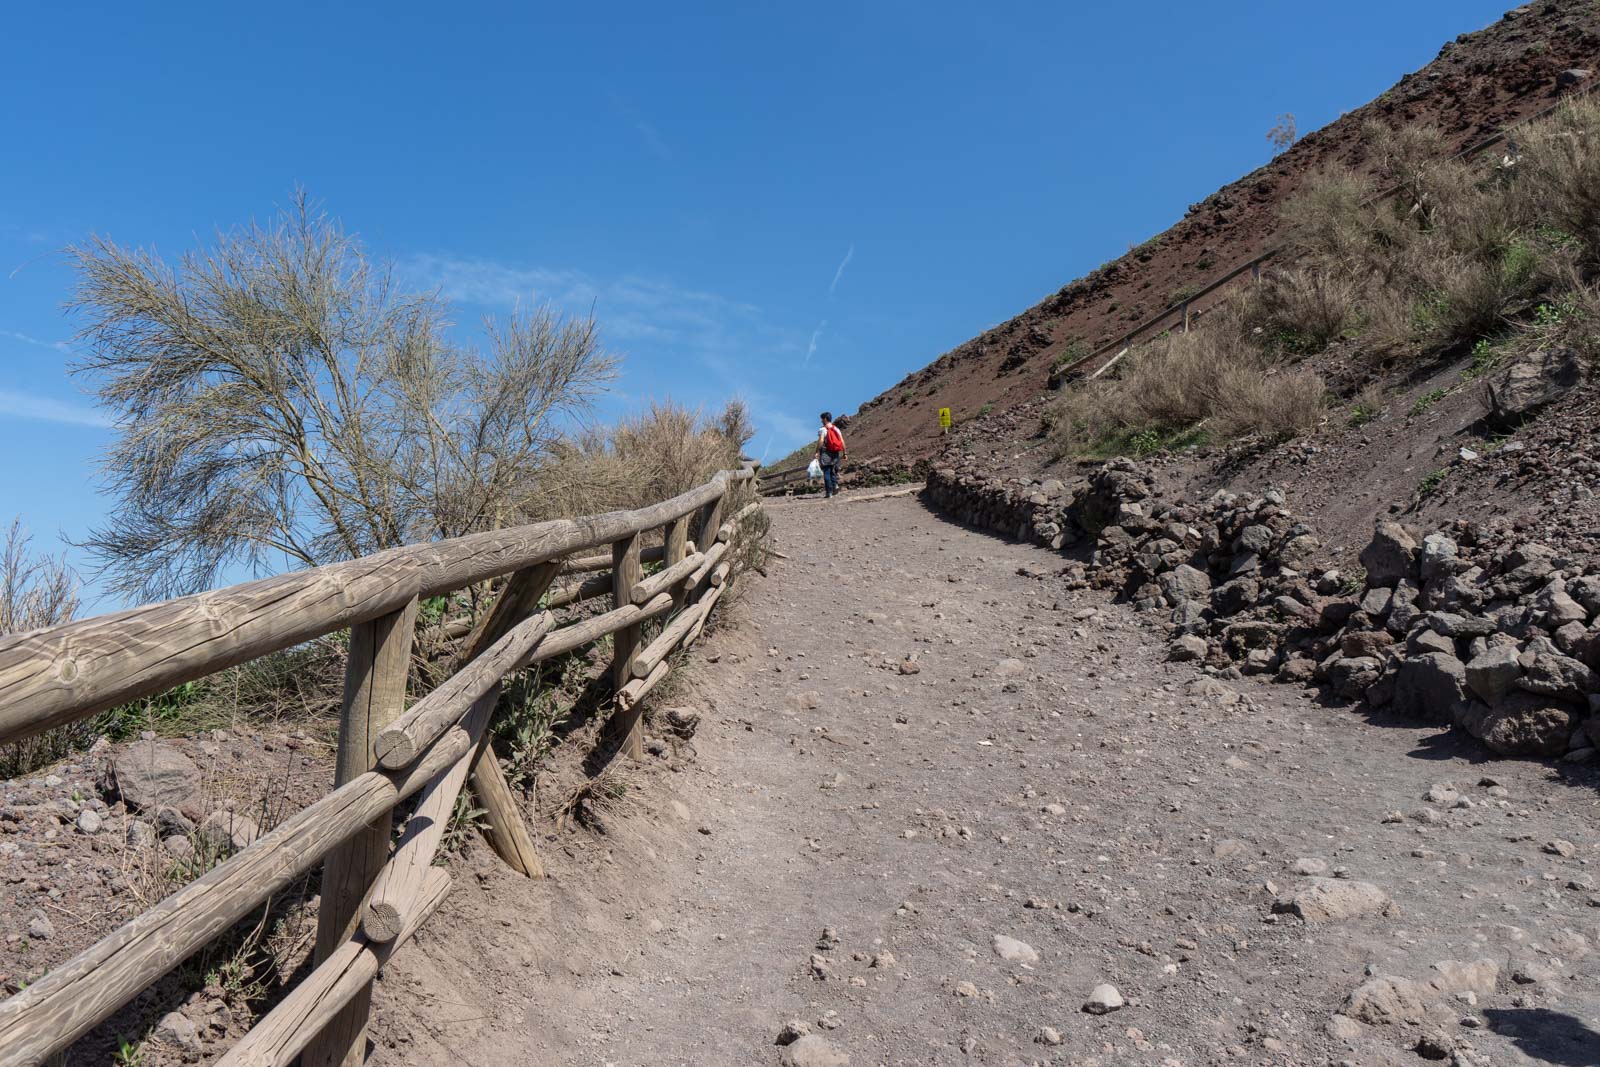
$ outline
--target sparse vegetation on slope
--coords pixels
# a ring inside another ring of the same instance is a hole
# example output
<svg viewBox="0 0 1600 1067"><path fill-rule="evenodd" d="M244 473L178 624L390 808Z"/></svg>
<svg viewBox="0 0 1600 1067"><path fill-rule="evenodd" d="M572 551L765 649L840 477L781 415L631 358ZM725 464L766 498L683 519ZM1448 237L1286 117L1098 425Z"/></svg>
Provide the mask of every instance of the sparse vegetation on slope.
<svg viewBox="0 0 1600 1067"><path fill-rule="evenodd" d="M1268 271L1261 282L1224 303L1188 333L1166 335L1132 349L1108 377L1069 390L1051 414L1057 454L1098 455L1148 451L1148 441L1189 441L1200 433L1220 441L1250 435L1281 439L1317 426L1327 392L1313 356L1335 345L1378 374L1440 360L1471 357L1464 376L1479 377L1506 349L1564 343L1592 360L1600 346L1596 335L1600 230L1600 103L1579 98L1518 134L1514 156L1442 161L1439 137L1433 130L1367 131L1379 168L1369 177L1347 170L1325 170L1283 208L1290 266ZM1429 393L1412 411L1419 415L1436 397Z"/></svg>

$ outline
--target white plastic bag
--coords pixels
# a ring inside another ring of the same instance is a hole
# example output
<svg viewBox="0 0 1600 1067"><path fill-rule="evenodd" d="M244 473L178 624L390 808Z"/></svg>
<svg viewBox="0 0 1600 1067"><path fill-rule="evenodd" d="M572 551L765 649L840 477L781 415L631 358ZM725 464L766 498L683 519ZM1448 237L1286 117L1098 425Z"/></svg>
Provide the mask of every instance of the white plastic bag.
<svg viewBox="0 0 1600 1067"><path fill-rule="evenodd" d="M818 459L814 458L810 463L807 469L807 475L809 479L814 480L824 477L821 465Z"/></svg>

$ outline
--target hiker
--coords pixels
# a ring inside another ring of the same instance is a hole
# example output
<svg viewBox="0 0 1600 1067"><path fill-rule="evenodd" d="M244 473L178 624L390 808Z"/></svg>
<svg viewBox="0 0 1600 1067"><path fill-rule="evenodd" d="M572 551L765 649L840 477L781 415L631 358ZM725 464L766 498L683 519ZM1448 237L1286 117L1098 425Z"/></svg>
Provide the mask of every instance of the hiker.
<svg viewBox="0 0 1600 1067"><path fill-rule="evenodd" d="M830 498L838 492L837 469L845 451L845 443L841 432L833 423L831 413L825 411L821 413L821 427L818 438L818 446L815 458L822 468L826 498Z"/></svg>

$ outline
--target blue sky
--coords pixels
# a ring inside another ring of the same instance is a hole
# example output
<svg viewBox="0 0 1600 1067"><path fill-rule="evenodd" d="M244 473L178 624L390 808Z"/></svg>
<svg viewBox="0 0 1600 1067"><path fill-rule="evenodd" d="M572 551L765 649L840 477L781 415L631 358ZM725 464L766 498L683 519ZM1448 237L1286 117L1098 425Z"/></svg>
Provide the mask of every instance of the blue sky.
<svg viewBox="0 0 1600 1067"><path fill-rule="evenodd" d="M271 214L300 183L414 284L451 295L462 330L521 298L598 314L608 345L627 361L607 414L662 394L710 409L735 392L750 399L761 428L753 450L776 459L806 439L818 410L849 411L914 369L1177 220L1188 205L1270 157L1265 132L1287 110L1309 132L1429 61L1448 38L1496 20L1505 0L1357 0L1318 6L1248 0L1213 6L1150 0L1143 4L600 4L159 4L27 4L10 11L0 53L0 456L0 520L20 513L42 548L82 535L105 511L92 471L110 436L80 381L66 375L74 324L61 309L72 280L56 250L95 232L175 258L220 227Z"/></svg>

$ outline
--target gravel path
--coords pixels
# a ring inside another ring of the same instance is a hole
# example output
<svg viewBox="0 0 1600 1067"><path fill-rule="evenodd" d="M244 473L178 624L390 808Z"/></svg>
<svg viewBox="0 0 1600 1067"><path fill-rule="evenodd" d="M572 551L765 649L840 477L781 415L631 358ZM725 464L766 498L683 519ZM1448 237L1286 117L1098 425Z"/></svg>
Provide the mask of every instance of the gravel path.
<svg viewBox="0 0 1600 1067"><path fill-rule="evenodd" d="M775 544L788 557L748 586L677 701L702 713L697 757L675 775L661 768L590 854L570 843L551 857L552 881L535 887L485 868L482 893L451 899L452 920L395 961L383 984L379 1062L637 1064L1006 1064L1417 1063L1420 1054L1467 1064L1600 1064L1600 889L1595 889L1595 772L1530 762L1483 762L1447 734L1321 705L1296 688L1249 680L1219 682L1165 659L1144 621L1099 593L1062 591L1059 556L958 528L904 496L849 501L774 505ZM1101 1015L1084 1011L1099 985L1112 985L1125 1006ZM790 1019L812 1035L784 1048L774 1044ZM398 1022L396 995L425 1001Z"/></svg>

